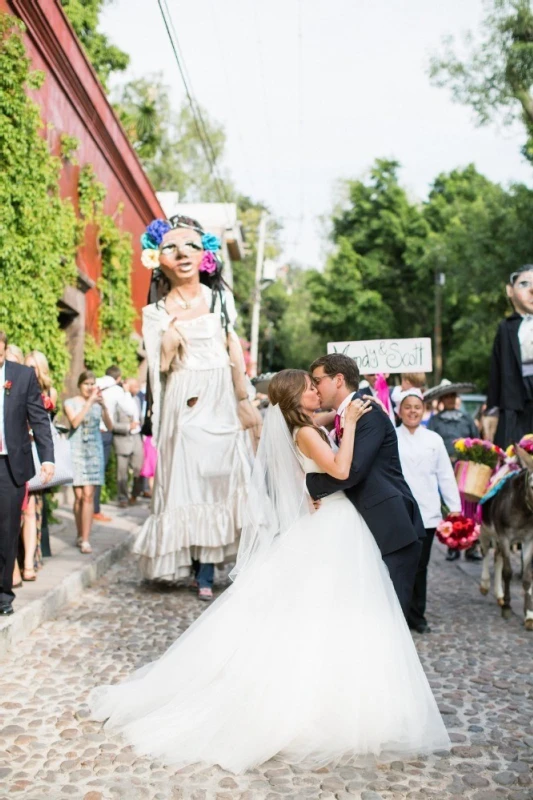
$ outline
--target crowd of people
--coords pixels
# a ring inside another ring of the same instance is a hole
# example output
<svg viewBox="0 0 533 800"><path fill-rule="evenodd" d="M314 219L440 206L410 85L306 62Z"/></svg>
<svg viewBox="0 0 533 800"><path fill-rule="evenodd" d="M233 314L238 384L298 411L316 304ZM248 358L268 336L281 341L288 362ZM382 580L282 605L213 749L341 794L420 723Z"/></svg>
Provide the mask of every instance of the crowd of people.
<svg viewBox="0 0 533 800"><path fill-rule="evenodd" d="M152 270L149 301L143 312L143 334L149 367L146 388L112 364L101 377L86 369L79 375L76 394L63 402L70 451L77 543L82 554L90 554L92 520L107 521L100 505L108 460L115 449L119 506L125 508L143 495L152 498L150 513L132 545L145 581L187 582L201 600L212 601L215 565L234 561L233 585L166 655L119 686L98 688L89 700L94 716L118 727L137 749L187 764L201 759L239 771L284 749L286 725L292 725L292 756L329 759L344 752L401 755L425 748L447 748L450 743L408 631L430 632L426 615L428 567L437 526L447 512L475 515L459 489L454 470L456 439L476 437L487 418L501 411L497 434L531 424L533 266L513 274L507 291L518 312L512 331L502 322L495 345L489 405L476 421L462 409L460 394L474 387L445 380L428 390L423 373L405 373L392 389L385 374L360 376L355 360L339 353L318 357L307 371L286 369L271 378L266 414L264 398L255 397L235 328L236 314L232 293L223 281L218 241L195 220L179 215L152 223L142 238L144 264ZM0 520L0 614L12 613L16 550L21 539L21 580L35 580L44 547L42 497L55 472L52 418L58 407L45 356L34 350L25 357L0 334L0 501L8 504L7 522ZM509 334L522 358L523 408L508 408L501 384L508 377L500 359ZM315 580L323 575L327 584L320 601L321 628L333 637L335 648L322 647L307 605ZM272 715L272 725L253 728L254 704ZM40 482L32 484L30 427L40 465ZM341 715L330 686L338 687L345 701ZM212 708L216 708L217 730L211 731ZM254 734L231 739L238 728ZM397 669L389 675L383 665L395 663ZM464 557L479 559L475 546ZM323 703L306 702L319 693Z"/></svg>
<svg viewBox="0 0 533 800"><path fill-rule="evenodd" d="M150 498L157 456L150 437L142 437L141 432L145 401L138 378L134 376L123 381L120 369L111 365L99 379L89 370L85 370L77 377L78 394L64 400L62 409L69 427L68 436L70 456L66 475L62 482L72 483L74 496L74 515L78 546L82 554L91 554L90 536L93 520L109 522L113 519L103 514L100 508L100 497L112 447L116 456L116 479L119 507L123 508L135 503L140 496ZM12 574L12 589L21 588L25 582L35 582L46 558L52 555L50 541L46 484L34 489L28 479L24 483L24 494L18 526L20 536L16 536L16 549ZM7 341L5 334L0 333L0 346L4 346L4 361L28 367L34 372L44 410L51 424L58 413L58 393L52 383L48 361L44 353L34 350L25 355L17 345ZM34 465L38 456L36 442L30 443ZM3 382L4 402L8 383ZM29 427L30 440L35 438Z"/></svg>

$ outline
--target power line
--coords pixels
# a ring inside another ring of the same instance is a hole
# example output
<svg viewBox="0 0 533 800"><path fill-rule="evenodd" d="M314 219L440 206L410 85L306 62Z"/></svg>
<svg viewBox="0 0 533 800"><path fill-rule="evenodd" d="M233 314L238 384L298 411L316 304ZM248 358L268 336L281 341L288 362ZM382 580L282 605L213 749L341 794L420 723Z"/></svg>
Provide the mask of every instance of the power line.
<svg viewBox="0 0 533 800"><path fill-rule="evenodd" d="M237 120L236 107L234 101L229 78L229 73L225 51L225 47L221 47L221 58L225 81L227 94L231 113L234 120ZM248 158L248 153L240 127L236 126L236 130L237 136L243 157L242 162L245 169L247 179L251 189L252 195L255 195L255 183L252 178L252 173L249 167ZM210 4L211 14L213 18L215 30L221 31L218 19L217 4L218 0L209 0Z"/></svg>
<svg viewBox="0 0 533 800"><path fill-rule="evenodd" d="M300 160L299 181L299 220L296 238L301 238L304 215L304 204L305 200L303 186L304 162L304 148L303 144L304 138L303 111L303 86L304 68L303 59L303 5L302 0L297 0L297 37L298 41L297 50L298 55L297 80L297 111L298 147Z"/></svg>
<svg viewBox="0 0 533 800"><path fill-rule="evenodd" d="M172 49L182 80L193 118L198 137L209 165L219 199L225 205L230 202L223 182L218 172L216 164L216 155L205 124L201 110L194 96L191 82L187 72L183 55L166 0L158 0L158 4Z"/></svg>
<svg viewBox="0 0 533 800"><path fill-rule="evenodd" d="M274 169L275 162L274 153L272 131L270 124L269 105L266 84L263 50L258 13L258 2L252 2L252 4L257 35L257 45L260 73L261 84L263 96L263 108L265 116L265 126L269 147L270 160L272 167L272 173L275 178L273 182L275 195L278 206L280 205L279 185L277 179L277 174Z"/></svg>

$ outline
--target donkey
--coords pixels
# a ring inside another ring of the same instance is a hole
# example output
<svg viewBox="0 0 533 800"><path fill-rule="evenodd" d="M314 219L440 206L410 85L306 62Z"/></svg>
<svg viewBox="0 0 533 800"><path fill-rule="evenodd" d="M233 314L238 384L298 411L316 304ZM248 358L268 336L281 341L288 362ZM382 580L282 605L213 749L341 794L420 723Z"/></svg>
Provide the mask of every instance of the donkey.
<svg viewBox="0 0 533 800"><path fill-rule="evenodd" d="M483 557L483 563L480 587L482 594L487 594L490 588L489 561L489 551L491 543L495 543L495 592L498 604L502 607L502 616L507 619L511 616L510 593L510 584L512 575L511 558L511 546L520 542L522 546L524 603L525 629L533 631L533 572L532 568L533 546L533 457L516 444L515 449L519 463L522 469L509 478L495 495L482 505L482 520L480 536L480 544Z"/></svg>

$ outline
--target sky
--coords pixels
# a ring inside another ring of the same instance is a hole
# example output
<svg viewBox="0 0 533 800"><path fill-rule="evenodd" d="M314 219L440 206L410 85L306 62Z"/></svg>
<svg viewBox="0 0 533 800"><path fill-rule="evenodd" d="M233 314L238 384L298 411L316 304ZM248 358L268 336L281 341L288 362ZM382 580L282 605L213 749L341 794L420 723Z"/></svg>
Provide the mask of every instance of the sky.
<svg viewBox="0 0 533 800"><path fill-rule="evenodd" d="M436 175L472 163L489 178L504 184L514 181L532 182L532 169L519 153L526 137L520 128L476 127L471 110L452 103L449 91L431 86L427 71L430 55L437 51L445 34L460 36L469 29L479 30L483 0L225 0L167 0L196 99L226 129L227 145L224 165L240 192L266 203L282 224L283 260L322 268L328 247L323 220L331 214L340 180L364 178L376 157L394 158L402 164L400 179L412 198L424 199ZM114 83L162 72L177 108L185 99L185 92L156 0L112 0L102 15L101 29L132 58L129 69Z"/></svg>

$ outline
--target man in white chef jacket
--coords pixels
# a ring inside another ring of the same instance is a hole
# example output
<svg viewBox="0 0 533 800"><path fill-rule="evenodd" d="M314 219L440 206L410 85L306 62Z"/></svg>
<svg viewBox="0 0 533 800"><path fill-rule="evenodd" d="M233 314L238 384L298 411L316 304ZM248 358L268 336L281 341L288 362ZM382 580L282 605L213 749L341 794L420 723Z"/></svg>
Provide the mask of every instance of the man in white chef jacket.
<svg viewBox="0 0 533 800"><path fill-rule="evenodd" d="M442 501L447 506L450 512L461 512L460 496L452 466L442 438L439 434L428 430L421 424L424 412L424 402L422 393L419 389L413 388L401 393L395 410L402 422L397 430L400 459L404 476L419 506L427 536L422 540L422 550L416 577L408 621L410 628L420 633L425 633L430 631L426 618L427 571L436 528L442 518L441 507Z"/></svg>

